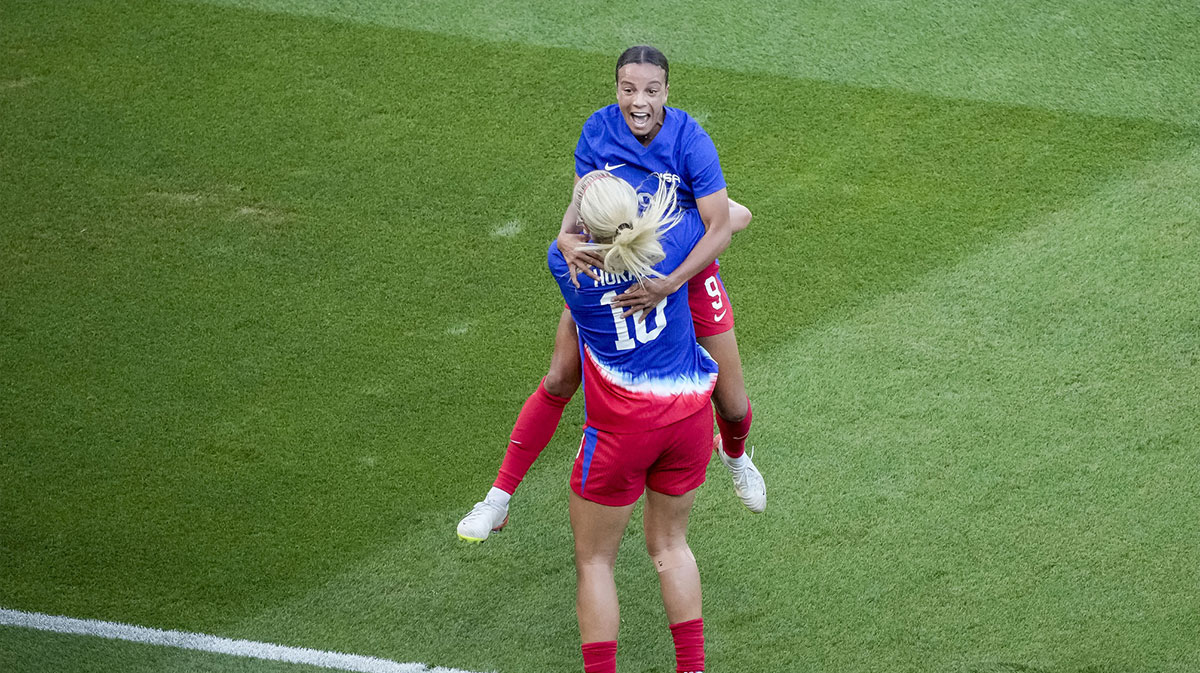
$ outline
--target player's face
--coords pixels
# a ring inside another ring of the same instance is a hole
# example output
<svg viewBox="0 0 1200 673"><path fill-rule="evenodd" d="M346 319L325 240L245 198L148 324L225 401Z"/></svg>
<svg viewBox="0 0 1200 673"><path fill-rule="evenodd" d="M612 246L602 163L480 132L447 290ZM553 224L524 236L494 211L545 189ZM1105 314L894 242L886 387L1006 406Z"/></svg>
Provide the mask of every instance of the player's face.
<svg viewBox="0 0 1200 673"><path fill-rule="evenodd" d="M619 69L617 80L617 101L626 122L633 134L640 138L648 136L652 137L662 125L665 113L664 108L667 98L666 72L659 66L647 63L630 63Z"/></svg>

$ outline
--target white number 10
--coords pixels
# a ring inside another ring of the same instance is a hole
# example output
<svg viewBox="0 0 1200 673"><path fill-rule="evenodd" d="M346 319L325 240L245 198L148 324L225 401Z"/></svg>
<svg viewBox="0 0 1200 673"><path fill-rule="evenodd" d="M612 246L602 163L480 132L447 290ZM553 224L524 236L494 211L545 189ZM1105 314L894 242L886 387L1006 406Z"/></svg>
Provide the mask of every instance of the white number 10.
<svg viewBox="0 0 1200 673"><path fill-rule="evenodd" d="M635 339L630 337L626 318L622 318L623 308L612 306L613 301L617 295L617 291L610 291L601 297L601 304L610 306L618 339L615 343L616 349L620 351L630 350L636 347ZM653 318L657 326L653 330L647 331L646 320L640 320L644 311L638 311L630 317L634 320L636 341L642 343L646 343L655 339L665 329L665 307L669 298L665 298L656 305Z"/></svg>

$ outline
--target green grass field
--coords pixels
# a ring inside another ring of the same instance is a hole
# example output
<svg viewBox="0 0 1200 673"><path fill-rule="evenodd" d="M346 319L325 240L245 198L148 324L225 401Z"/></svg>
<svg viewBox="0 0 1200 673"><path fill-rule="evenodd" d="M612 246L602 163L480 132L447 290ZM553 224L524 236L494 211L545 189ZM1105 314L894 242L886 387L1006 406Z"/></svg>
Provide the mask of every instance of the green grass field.
<svg viewBox="0 0 1200 673"><path fill-rule="evenodd" d="M718 464L701 492L690 533L704 581L709 670L964 673L1180 673L1200 671L1200 170L1200 8L1186 3L769 3L665 2L633 12L623 4L254 0L87 2L0 1L0 609L128 623L495 673L580 670L566 484L583 416L578 399L513 501L511 526L481 547L459 543L453 525L489 487L517 410L545 371L561 303L544 262L569 192L574 144L585 115L612 100L612 63L626 45L652 41L673 58L670 104L693 112L715 138L732 195L756 215L722 258L755 412L756 459L768 481L769 509L759 517L741 510ZM0 671L313 671L317 668L0 626ZM674 670L669 638L653 572L632 525L620 560L622 673Z"/></svg>

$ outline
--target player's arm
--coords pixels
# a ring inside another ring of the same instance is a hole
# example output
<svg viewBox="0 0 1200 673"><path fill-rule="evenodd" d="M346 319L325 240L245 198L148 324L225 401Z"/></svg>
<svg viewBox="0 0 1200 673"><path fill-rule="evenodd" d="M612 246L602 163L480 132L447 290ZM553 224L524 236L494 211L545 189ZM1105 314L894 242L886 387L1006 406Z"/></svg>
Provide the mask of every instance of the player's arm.
<svg viewBox="0 0 1200 673"><path fill-rule="evenodd" d="M625 308L624 317L641 310L647 311L688 282L694 276L709 266L729 245L732 233L730 218L730 204L726 188L697 199L696 205L706 229L705 233L682 263L666 277L646 279L615 298L611 306Z"/></svg>
<svg viewBox="0 0 1200 673"><path fill-rule="evenodd" d="M578 274L582 273L598 281L599 277L593 267L602 268L603 258L593 250L580 250L579 248L588 241L587 235L582 232L579 219L579 204L572 198L563 216L559 234L556 240L556 245L566 261L571 275L571 281L575 287L579 287ZM580 176L574 176L574 183L578 184Z"/></svg>
<svg viewBox="0 0 1200 673"><path fill-rule="evenodd" d="M731 230L732 233L737 233L747 228L752 218L752 213L743 205L730 198L729 203Z"/></svg>

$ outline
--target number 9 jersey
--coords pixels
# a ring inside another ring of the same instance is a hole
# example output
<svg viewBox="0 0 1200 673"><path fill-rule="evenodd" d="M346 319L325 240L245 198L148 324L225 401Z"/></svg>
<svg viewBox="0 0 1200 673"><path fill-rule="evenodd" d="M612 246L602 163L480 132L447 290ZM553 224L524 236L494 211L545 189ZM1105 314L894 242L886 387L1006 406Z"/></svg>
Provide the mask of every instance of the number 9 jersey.
<svg viewBox="0 0 1200 673"><path fill-rule="evenodd" d="M579 274L579 289L572 284L567 263L553 242L548 251L548 265L570 310L578 331L582 364L586 425L612 433L633 433L666 426L686 418L708 405L717 376L717 363L696 342L686 284L663 300L639 322L635 317L621 318L623 309L610 306L614 299L637 281L630 274L614 275L597 270L600 282ZM705 228L696 209L688 209L679 223L662 233L660 240L666 257L654 267L664 277L680 264L704 234Z"/></svg>

